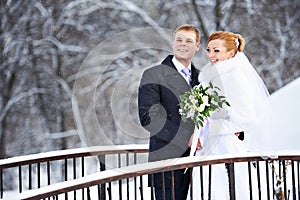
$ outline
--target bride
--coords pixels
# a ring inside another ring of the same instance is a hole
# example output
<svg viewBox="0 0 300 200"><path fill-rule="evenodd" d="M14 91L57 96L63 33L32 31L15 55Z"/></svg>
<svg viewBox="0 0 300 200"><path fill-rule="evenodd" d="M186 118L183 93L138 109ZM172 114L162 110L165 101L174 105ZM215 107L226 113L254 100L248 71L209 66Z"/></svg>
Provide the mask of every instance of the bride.
<svg viewBox="0 0 300 200"><path fill-rule="evenodd" d="M207 49L207 57L212 61L203 67L199 76L199 81L206 84L210 81L221 89L221 92L226 98L231 105L217 112L212 114L203 129L207 130L204 135L200 136L200 140L198 144L202 146L196 152L196 156L219 155L240 153L252 151L262 151L267 150L261 148L259 141L266 141L268 136L267 134L268 124L267 120L269 94L263 82L243 52L245 41L242 35L229 32L220 31L214 33L208 38ZM211 188L209 188L208 179L208 167L203 167L202 175L204 179L203 186L200 182L200 167L193 168L193 181L192 183L193 199L199 200L201 193L204 194L204 199L209 199L207 191L211 190L211 199L216 200L225 200L230 198L229 190L228 171L228 165L222 164L212 165L211 172ZM249 192L248 167L247 163L234 163L236 200L243 200L250 199ZM258 191L252 191L253 199L257 199ZM200 188L204 188L202 192Z"/></svg>

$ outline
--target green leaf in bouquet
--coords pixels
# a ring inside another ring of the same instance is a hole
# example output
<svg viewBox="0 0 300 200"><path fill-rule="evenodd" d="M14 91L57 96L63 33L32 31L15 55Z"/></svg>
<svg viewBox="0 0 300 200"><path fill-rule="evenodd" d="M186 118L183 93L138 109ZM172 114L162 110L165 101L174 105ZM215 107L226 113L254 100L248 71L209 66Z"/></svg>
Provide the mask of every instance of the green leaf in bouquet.
<svg viewBox="0 0 300 200"><path fill-rule="evenodd" d="M209 87L213 89L214 87L211 81L209 83Z"/></svg>

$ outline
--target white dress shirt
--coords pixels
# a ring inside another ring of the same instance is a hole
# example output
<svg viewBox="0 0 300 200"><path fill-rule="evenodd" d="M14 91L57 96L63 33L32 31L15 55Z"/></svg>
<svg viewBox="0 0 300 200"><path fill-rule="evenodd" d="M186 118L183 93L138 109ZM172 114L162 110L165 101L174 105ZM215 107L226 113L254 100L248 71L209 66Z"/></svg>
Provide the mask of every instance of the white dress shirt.
<svg viewBox="0 0 300 200"><path fill-rule="evenodd" d="M189 76L188 78L182 71L182 69L187 68L182 64L174 57L173 57L172 61L174 64L178 72L181 74L188 84L190 84ZM191 64L189 64L188 68L190 71L191 74Z"/></svg>

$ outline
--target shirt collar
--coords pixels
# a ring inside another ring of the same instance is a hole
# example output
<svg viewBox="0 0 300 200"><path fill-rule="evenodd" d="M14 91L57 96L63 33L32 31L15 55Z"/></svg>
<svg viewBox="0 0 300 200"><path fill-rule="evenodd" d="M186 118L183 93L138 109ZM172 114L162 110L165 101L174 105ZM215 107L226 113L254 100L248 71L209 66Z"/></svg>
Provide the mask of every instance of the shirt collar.
<svg viewBox="0 0 300 200"><path fill-rule="evenodd" d="M172 59L172 61L174 64L178 72L179 71L180 73L181 70L185 68L185 66L178 61L175 57L175 55ZM191 70L191 64L189 64L188 68Z"/></svg>

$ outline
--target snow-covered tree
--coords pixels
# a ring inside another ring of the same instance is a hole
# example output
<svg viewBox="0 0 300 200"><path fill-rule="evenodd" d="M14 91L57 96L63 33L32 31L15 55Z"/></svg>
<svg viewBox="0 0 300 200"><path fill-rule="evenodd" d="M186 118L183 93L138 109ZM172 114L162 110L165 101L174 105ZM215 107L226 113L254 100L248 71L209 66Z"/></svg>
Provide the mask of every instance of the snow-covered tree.
<svg viewBox="0 0 300 200"><path fill-rule="evenodd" d="M196 57L194 63L200 68L207 62L205 55L205 42L210 33L217 30L226 30L242 34L246 40L245 52L272 92L299 77L300 69L297 55L299 48L299 0L254 1L250 0L239 1L235 0L169 0L165 1L139 0L91 0L33 1L29 0L19 1L0 1L1 24L0 81L0 158L30 153L82 146L86 129L92 128L90 137L107 144L97 130L88 126L91 122L87 116L95 115L95 121L111 144L146 142L146 136L144 132L139 135L130 135L129 131L138 127L136 103L136 91L142 70L161 61L164 56L169 53L172 36L169 31L184 23L192 23L200 29L202 49ZM89 55L94 54L90 64L99 64L99 60L118 48L124 51L116 57L108 58L104 68L96 66L82 70L84 66L89 66ZM146 30L146 27L155 27L157 32L148 32L141 34L125 35L139 28ZM111 105L117 105L119 109L123 108L127 110L116 119L115 110ZM137 49L126 49L128 43L137 45ZM121 125L117 122L127 120L131 126ZM142 44L153 44L152 48L142 48ZM122 99L123 91L128 91L126 99ZM86 83L80 83L84 78L91 77ZM121 40L115 39L119 35L125 38ZM105 49L99 48L101 44L106 44ZM124 84L124 79L133 84ZM139 69L137 73L130 70ZM116 102L117 97L120 101Z"/></svg>

